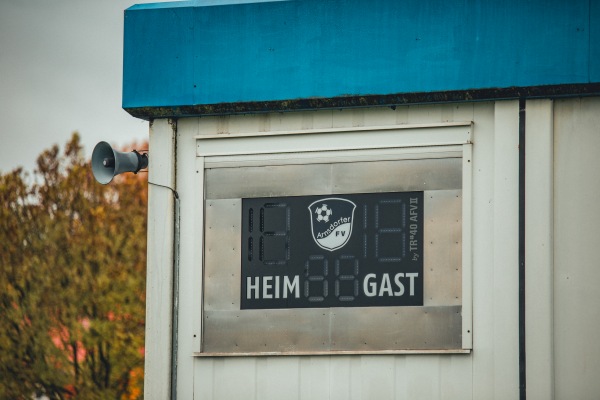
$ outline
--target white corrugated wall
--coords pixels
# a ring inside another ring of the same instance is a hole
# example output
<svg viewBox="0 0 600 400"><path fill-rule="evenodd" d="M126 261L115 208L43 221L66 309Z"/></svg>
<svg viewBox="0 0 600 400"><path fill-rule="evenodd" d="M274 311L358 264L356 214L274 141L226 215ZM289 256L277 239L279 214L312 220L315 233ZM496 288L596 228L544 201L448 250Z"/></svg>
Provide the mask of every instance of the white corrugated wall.
<svg viewBox="0 0 600 400"><path fill-rule="evenodd" d="M600 345L598 341L600 329L600 159L600 97L569 100L556 100L554 106L554 300L553 322L554 340L554 390L556 399L600 399Z"/></svg>
<svg viewBox="0 0 600 400"><path fill-rule="evenodd" d="M258 115L193 118L179 120L177 124L177 189L181 198L181 246L177 394L180 399L468 399L509 399L518 397L518 276L517 271L518 219L518 101L508 102L399 107L394 110L387 108L268 114ZM428 124L448 121L474 121L473 170L473 298L473 316L474 350L472 354L434 355L322 356L237 358L196 358L192 356L195 340L192 334L200 283L193 280L201 261L195 258L195 232L200 228L195 220L202 207L197 188L199 179L195 162L196 148L195 136L204 134L288 131L304 129L405 124ZM167 122L155 121L154 125Z"/></svg>
<svg viewBox="0 0 600 400"><path fill-rule="evenodd" d="M526 245L527 385L527 398L535 400L552 399L598 399L600 395L600 347L596 339L600 330L600 290L600 265L597 254L600 243L600 160L597 153L600 148L600 98L577 98L557 100L533 100L527 102L527 138Z"/></svg>
<svg viewBox="0 0 600 400"><path fill-rule="evenodd" d="M179 119L176 134L168 120L156 120L151 129L151 178L169 184L174 177L181 200L181 228L177 378L178 399L515 399L519 397L518 296L518 244L519 112L517 100L496 102L398 107L394 110L387 108L263 114ZM199 358L192 356L200 338L192 335L199 307L201 284L198 231L202 228L202 172L196 165L196 135L223 133L268 132L340 127L438 123L450 121L473 121L473 349L472 354ZM526 104L526 235L527 395L529 399L597 399L600 387L600 347L595 340L600 329L600 265L595 251L600 247L600 163L597 153L600 148L600 98L554 100L529 100ZM173 207L170 193L154 186L150 193L146 397L163 399L171 391L166 380L169 376L171 257L172 226L166 216ZM172 156L171 144L176 146L176 158Z"/></svg>

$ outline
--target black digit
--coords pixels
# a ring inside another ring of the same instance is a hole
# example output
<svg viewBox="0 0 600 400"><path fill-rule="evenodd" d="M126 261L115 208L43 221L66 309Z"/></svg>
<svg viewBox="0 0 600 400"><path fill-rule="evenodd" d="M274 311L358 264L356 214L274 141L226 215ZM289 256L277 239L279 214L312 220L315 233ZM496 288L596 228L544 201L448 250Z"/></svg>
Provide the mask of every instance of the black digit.
<svg viewBox="0 0 600 400"><path fill-rule="evenodd" d="M249 221L248 219L249 227L249 233L251 233L253 232L254 220L254 212L253 208L250 208L249 211L249 217L248 215Z"/></svg>
<svg viewBox="0 0 600 400"><path fill-rule="evenodd" d="M375 256L379 262L401 262L406 256L406 249L407 245L406 236L406 204L400 199L393 199L389 200L380 200L375 206ZM399 250L399 254L393 255L389 254L381 255L381 243L385 235L396 235L399 239L395 244ZM382 216L381 205L393 206L392 211L395 215ZM382 221L389 221L399 218L399 222L398 226L392 226L382 227Z"/></svg>
<svg viewBox="0 0 600 400"><path fill-rule="evenodd" d="M248 260L251 261L253 260L253 239L254 238L250 237L248 239Z"/></svg>
<svg viewBox="0 0 600 400"><path fill-rule="evenodd" d="M359 281L357 277L359 273L359 260L351 255L343 255L335 261L335 274L336 278L335 283L335 295L340 301L344 302L353 301L358 294L359 290ZM348 295L341 295L341 282L351 281L351 288L352 294ZM346 261L351 267L351 274L342 274L340 259Z"/></svg>
<svg viewBox="0 0 600 400"><path fill-rule="evenodd" d="M367 222L368 216L368 206L365 204L363 207L363 258L367 259L368 254L367 249L367 244L368 242L367 237L368 237L366 232L368 226Z"/></svg>
<svg viewBox="0 0 600 400"><path fill-rule="evenodd" d="M248 239L248 260L251 261L253 260L253 254L254 250L253 243L253 237L251 236L253 231L254 219L254 212L253 208L249 208L248 217L248 231L250 235Z"/></svg>
<svg viewBox="0 0 600 400"><path fill-rule="evenodd" d="M261 234L259 240L259 260L266 265L286 265L290 259L290 222L291 216L290 207L285 203L265 203L260 210L260 230ZM282 214L283 221L283 225L276 228L268 225L265 217L267 210L278 211Z"/></svg>
<svg viewBox="0 0 600 400"><path fill-rule="evenodd" d="M305 269L304 294L309 302L322 302L328 295L328 282L326 278L328 274L328 262L323 255L318 255L314 256L310 256L305 265ZM322 288L321 296L311 296L310 290L311 282L315 283ZM316 265L321 267L322 274L311 274L311 261L322 261Z"/></svg>

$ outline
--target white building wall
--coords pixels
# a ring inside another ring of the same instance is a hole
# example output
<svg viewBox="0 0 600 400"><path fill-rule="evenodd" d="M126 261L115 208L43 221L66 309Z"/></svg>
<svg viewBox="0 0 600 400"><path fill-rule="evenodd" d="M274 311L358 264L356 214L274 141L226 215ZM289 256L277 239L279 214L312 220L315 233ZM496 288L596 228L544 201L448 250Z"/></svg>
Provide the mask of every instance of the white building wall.
<svg viewBox="0 0 600 400"><path fill-rule="evenodd" d="M145 355L145 369L144 392L145 398L165 399L170 397L171 361L171 353L173 269L174 197L169 189L150 184L148 191L148 236L147 259L146 309ZM159 120L150 126L149 149L152 155L149 161L149 182L173 188L175 181L175 125L167 120Z"/></svg>
<svg viewBox="0 0 600 400"><path fill-rule="evenodd" d="M598 342L600 326L600 264L598 253L600 246L600 159L597 154L600 149L600 97L566 100L557 100L554 104L554 303L554 387L556 399L598 399L600 395L600 346Z"/></svg>
<svg viewBox="0 0 600 400"><path fill-rule="evenodd" d="M161 119L151 124L149 181L175 188L181 197L180 266L179 272L177 357L177 399L514 399L519 397L518 289L518 102L512 101L380 108L179 119L176 125ZM472 354L199 358L192 355L199 345L198 329L202 283L202 166L196 157L196 136L203 134L265 132L342 127L437 123L473 120L473 244L472 248L473 346ZM526 234L527 396L531 399L596 399L600 390L600 348L595 339L600 328L600 270L595 253L600 244L599 180L600 162L596 153L600 146L600 98L555 100L529 100L526 104ZM149 214L145 399L170 398L173 267L174 199L170 190L150 185Z"/></svg>
<svg viewBox="0 0 600 400"><path fill-rule="evenodd" d="M286 113L180 119L177 123L176 144L176 187L181 199L181 223L177 379L177 398L184 399L442 399L513 399L518 397L518 261L517 256L518 234L518 101L398 107L394 110L387 108ZM403 124L428 124L449 121L474 121L473 146L473 350L472 354L412 355L197 358L193 354L200 338L193 337L202 285L200 274L202 251L199 232L202 228L201 170L197 164L195 136L203 134L286 131L304 129ZM149 264L149 288L162 278ZM161 237L154 235L151 239L158 243L170 241L168 229ZM151 136L151 154L162 151ZM159 324L170 325L170 320L150 321L150 329ZM161 386L149 378L156 375L147 375L146 387ZM146 390L146 398L165 398L150 390Z"/></svg>
<svg viewBox="0 0 600 400"><path fill-rule="evenodd" d="M525 208L526 222L526 278L526 344L527 398L533 400L545 400L554 398L553 318L553 204L553 162L554 158L553 131L553 100L533 100L526 103L526 204Z"/></svg>
<svg viewBox="0 0 600 400"><path fill-rule="evenodd" d="M600 147L600 98L595 98L554 100L533 100L527 102L526 146L527 150L526 173L526 299L527 399L598 399L600 391L600 350L596 339L600 326L600 294L597 289L600 283L600 271L596 253L600 243L600 179L598 175L600 163L596 153Z"/></svg>

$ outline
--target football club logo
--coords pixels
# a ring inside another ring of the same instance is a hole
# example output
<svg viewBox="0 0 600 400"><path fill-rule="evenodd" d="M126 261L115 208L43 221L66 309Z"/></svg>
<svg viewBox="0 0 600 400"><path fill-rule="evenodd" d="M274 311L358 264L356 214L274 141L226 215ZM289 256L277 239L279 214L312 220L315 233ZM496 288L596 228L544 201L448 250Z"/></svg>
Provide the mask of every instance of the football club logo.
<svg viewBox="0 0 600 400"><path fill-rule="evenodd" d="M349 240L352 232L353 218L356 204L351 201L340 198L324 198L314 202L308 207L310 216L313 238L318 246L329 251L333 251L342 248Z"/></svg>

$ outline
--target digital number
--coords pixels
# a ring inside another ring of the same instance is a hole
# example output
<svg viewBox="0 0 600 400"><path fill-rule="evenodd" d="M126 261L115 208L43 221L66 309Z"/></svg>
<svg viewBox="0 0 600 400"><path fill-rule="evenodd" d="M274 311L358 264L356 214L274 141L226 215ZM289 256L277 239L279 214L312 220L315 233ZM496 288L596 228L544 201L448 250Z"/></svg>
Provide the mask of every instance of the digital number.
<svg viewBox="0 0 600 400"><path fill-rule="evenodd" d="M324 256L318 255L320 256L310 256L305 265L305 273L306 279L304 283L304 294L308 299L309 302L322 302L328 295L328 282L326 278L328 274L328 261ZM310 296L310 290L311 282L315 283L317 287L321 287L321 296ZM313 261L320 261L321 274L311 274L311 265Z"/></svg>
<svg viewBox="0 0 600 400"><path fill-rule="evenodd" d="M335 275L334 288L334 293L337 299L344 302L353 301L359 292L359 281L357 277L359 273L359 261L353 255L343 255L335 259L334 268ZM328 278L329 272L329 264L327 259L321 255L311 255L305 264L304 296L311 302L323 302L329 293L329 282ZM342 263L350 267L350 273L344 274L342 270ZM342 286L346 286L346 291L350 290L350 294L342 294ZM319 293L319 295L311 294L311 288ZM349 285L343 285L343 282L349 282ZM314 288L316 284L316 291Z"/></svg>
<svg viewBox="0 0 600 400"><path fill-rule="evenodd" d="M392 199L390 200L380 200L375 206L375 256L379 262L401 262L406 256L406 203L400 199ZM400 254L395 255L389 254L382 254L381 248L384 237L391 235L400 235L400 240L393 242L399 246ZM393 206L395 211L392 215L400 215L400 220L397 226L388 226L384 228L382 226L382 221L389 221L391 218L382 217L381 206Z"/></svg>
<svg viewBox="0 0 600 400"><path fill-rule="evenodd" d="M257 236L258 242L258 260L267 265L286 265L290 259L290 207L285 203L264 203L258 210L259 215L258 228L259 232L255 233L255 208L250 208L248 214L248 231L250 234L248 240L248 260L252 262L255 257L255 236ZM266 213L276 213L278 218L268 218L269 226L266 225L267 220ZM270 226L274 224L280 226Z"/></svg>
<svg viewBox="0 0 600 400"><path fill-rule="evenodd" d="M248 261L252 261L254 257L254 251L253 253L254 245L254 241L252 236L254 225L254 209L250 208L248 214L248 233L249 231L250 235L248 238Z"/></svg>
<svg viewBox="0 0 600 400"><path fill-rule="evenodd" d="M359 261L354 256L348 255L343 255L335 261L335 274L336 278L335 283L335 296L341 301L353 301L358 294L359 290L359 281L357 277L359 273ZM351 282L350 286L352 295L341 295L341 288L342 282ZM346 261L351 266L352 270L351 269L352 274L341 274L341 260Z"/></svg>

